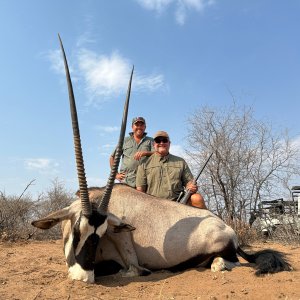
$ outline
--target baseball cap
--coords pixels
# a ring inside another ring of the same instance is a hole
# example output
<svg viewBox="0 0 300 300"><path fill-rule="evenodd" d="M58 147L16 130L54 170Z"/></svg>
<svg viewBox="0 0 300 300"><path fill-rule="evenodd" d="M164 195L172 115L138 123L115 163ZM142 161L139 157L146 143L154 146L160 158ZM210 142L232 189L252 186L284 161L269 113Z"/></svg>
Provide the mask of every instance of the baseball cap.
<svg viewBox="0 0 300 300"><path fill-rule="evenodd" d="M154 139L158 137L164 137L169 139L169 136L167 132L163 131L158 131L154 134L153 139Z"/></svg>
<svg viewBox="0 0 300 300"><path fill-rule="evenodd" d="M133 117L132 124L132 125L138 122L142 122L142 123L146 124L145 119L142 117L135 117L134 119Z"/></svg>

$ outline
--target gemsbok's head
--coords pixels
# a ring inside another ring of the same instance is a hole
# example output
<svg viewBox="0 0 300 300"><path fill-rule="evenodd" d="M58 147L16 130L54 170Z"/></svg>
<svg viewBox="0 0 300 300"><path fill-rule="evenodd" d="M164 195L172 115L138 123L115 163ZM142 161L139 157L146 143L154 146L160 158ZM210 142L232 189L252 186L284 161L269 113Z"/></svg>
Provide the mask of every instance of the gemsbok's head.
<svg viewBox="0 0 300 300"><path fill-rule="evenodd" d="M120 134L114 163L105 189L102 198L97 201L90 201L89 196L86 179L81 144L79 128L76 107L72 84L67 61L61 38L59 37L60 45L63 56L68 88L74 142L75 154L79 184L80 200L73 202L70 206L52 213L41 219L32 222L32 225L41 229L48 229L61 222L62 226L64 246L64 251L69 271L69 278L85 281L90 283L94 282L94 273L96 250L101 237L105 234L109 226L112 226L114 231L119 231L123 230L127 231L134 230L132 226L122 223L122 221L107 211L110 197L119 163L125 134L132 79L134 68L132 70L129 82L123 115Z"/></svg>

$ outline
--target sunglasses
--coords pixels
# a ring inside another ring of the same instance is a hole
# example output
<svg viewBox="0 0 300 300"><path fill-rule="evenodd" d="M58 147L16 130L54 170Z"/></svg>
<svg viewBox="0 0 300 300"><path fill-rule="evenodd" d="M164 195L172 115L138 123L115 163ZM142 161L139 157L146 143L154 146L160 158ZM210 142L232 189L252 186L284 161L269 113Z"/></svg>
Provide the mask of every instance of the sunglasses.
<svg viewBox="0 0 300 300"><path fill-rule="evenodd" d="M154 139L155 143L159 144L162 143L167 143L170 141L168 140L170 139L166 138L161 137L162 138L158 137L160 138L156 138Z"/></svg>

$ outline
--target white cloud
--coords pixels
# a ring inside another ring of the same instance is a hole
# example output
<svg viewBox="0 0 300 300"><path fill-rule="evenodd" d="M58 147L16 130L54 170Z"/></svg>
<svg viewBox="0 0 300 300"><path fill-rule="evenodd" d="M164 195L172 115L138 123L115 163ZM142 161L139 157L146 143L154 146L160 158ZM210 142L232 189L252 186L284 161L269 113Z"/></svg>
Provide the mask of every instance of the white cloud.
<svg viewBox="0 0 300 300"><path fill-rule="evenodd" d="M82 47L84 45L91 44L95 44L96 42L94 38L93 38L89 32L87 32L79 36L78 40L77 38L76 46L78 47Z"/></svg>
<svg viewBox="0 0 300 300"><path fill-rule="evenodd" d="M96 21L94 16L92 15L85 15L84 20L85 27L85 31L77 38L77 40L76 44L77 48L83 47L89 44L94 44L96 43L96 39L93 33L93 28L97 25L94 25L98 22Z"/></svg>
<svg viewBox="0 0 300 300"><path fill-rule="evenodd" d="M139 4L149 10L154 10L158 12L159 13L160 13L171 3L175 1L173 0L136 0Z"/></svg>
<svg viewBox="0 0 300 300"><path fill-rule="evenodd" d="M55 50L50 50L45 54L46 60L47 58L50 63L50 69L56 73L63 76L65 79L65 70L63 58L62 54L61 49L57 49ZM68 59L67 57L68 66L71 77L73 83L78 81L78 77L76 75L75 69ZM65 85L66 84L65 80L64 80L61 82Z"/></svg>
<svg viewBox="0 0 300 300"><path fill-rule="evenodd" d="M198 12L202 12L205 8L214 4L216 0L136 0L141 6L149 10L153 10L160 14L170 6L173 4L176 6L175 11L175 18L177 23L184 26L188 12L194 10Z"/></svg>
<svg viewBox="0 0 300 300"><path fill-rule="evenodd" d="M75 51L77 52L76 61L72 60L73 69L68 61L69 68L73 82L77 82L77 85L84 84L84 90L86 91L88 100L87 104L96 106L106 101L110 98L126 93L133 64L128 59L124 57L117 51L112 52L110 55L100 55L93 51L87 49L81 48ZM152 92L163 87L165 84L163 75L155 73L149 75L141 74L135 70L133 78L132 90L141 91ZM46 55L47 58L50 62L50 68L55 72L65 77L65 73L61 50L56 50L48 51ZM82 77L82 81L78 79Z"/></svg>
<svg viewBox="0 0 300 300"><path fill-rule="evenodd" d="M109 149L110 149L116 146L115 144L106 144L102 146L102 148Z"/></svg>
<svg viewBox="0 0 300 300"><path fill-rule="evenodd" d="M64 62L63 62L61 50L57 49L58 50L49 50L46 56L50 62L50 69L59 74L65 74L64 67Z"/></svg>
<svg viewBox="0 0 300 300"><path fill-rule="evenodd" d="M78 59L79 63L79 68L84 78L88 94L90 99L90 103L96 104L100 102L105 101L108 97L121 95L119 94L126 92L128 85L129 77L131 72L132 66L131 62L116 51L109 56L103 55L98 55L94 52L84 49L79 51ZM141 90L148 90L152 91L162 87L164 83L164 79L163 75L157 74L148 76L144 75L139 75L138 73L134 73L134 79L132 89Z"/></svg>
<svg viewBox="0 0 300 300"><path fill-rule="evenodd" d="M30 159L25 159L24 162L25 168L29 170L33 170L37 171L41 173L49 173L54 174L58 173L57 169L56 169L59 165L58 163L51 159L43 158L28 158Z"/></svg>
<svg viewBox="0 0 300 300"><path fill-rule="evenodd" d="M120 127L116 126L96 126L96 130L99 130L107 133L118 132L120 131Z"/></svg>
<svg viewBox="0 0 300 300"><path fill-rule="evenodd" d="M86 87L88 91L91 96L108 96L112 94L117 94L127 86L128 81L128 77L130 73L130 64L128 60L124 58L116 52L112 53L110 57L102 55L97 56L97 54L91 51L85 49L80 51L78 57L79 63L79 67L84 77L86 83Z"/></svg>
<svg viewBox="0 0 300 300"><path fill-rule="evenodd" d="M158 89L164 86L164 76L160 74L156 75L145 76L136 74L137 75L134 81L134 85L136 90L148 90L153 91Z"/></svg>

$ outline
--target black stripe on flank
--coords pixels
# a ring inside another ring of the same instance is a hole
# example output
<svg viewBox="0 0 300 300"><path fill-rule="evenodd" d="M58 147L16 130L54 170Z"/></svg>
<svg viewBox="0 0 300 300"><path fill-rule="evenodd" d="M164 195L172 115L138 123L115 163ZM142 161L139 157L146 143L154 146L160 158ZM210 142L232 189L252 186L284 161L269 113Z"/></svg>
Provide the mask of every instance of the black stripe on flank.
<svg viewBox="0 0 300 300"><path fill-rule="evenodd" d="M230 239L227 245L220 253L221 254L217 254L214 256L219 256L226 260L230 262L235 263L239 262L237 255L237 250L235 246L233 241L231 240Z"/></svg>
<svg viewBox="0 0 300 300"><path fill-rule="evenodd" d="M187 269L196 267L200 264L210 259L210 265L214 257L218 256L228 261L236 263L238 260L236 253L236 249L232 240L231 239L221 252L215 252L203 254L200 254L185 261L175 266L168 268L169 271L174 272L179 272Z"/></svg>
<svg viewBox="0 0 300 300"><path fill-rule="evenodd" d="M199 255L194 257L190 259L172 267L166 269L172 272L180 272L185 270L188 269L196 267L203 262L204 262L213 256L213 254L201 254Z"/></svg>

